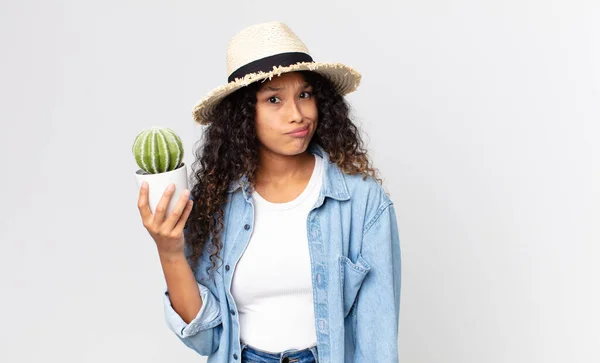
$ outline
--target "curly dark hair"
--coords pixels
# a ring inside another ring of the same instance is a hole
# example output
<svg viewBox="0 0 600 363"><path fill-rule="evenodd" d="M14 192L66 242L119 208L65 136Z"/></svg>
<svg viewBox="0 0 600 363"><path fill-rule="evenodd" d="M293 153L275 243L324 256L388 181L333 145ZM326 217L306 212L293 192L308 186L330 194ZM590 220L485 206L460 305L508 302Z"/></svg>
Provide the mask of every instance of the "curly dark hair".
<svg viewBox="0 0 600 363"><path fill-rule="evenodd" d="M256 94L264 83L256 82L240 89L223 99L216 108L210 124L204 129L203 137L199 142L202 146L196 149L196 159L191 168L195 170L191 193L194 204L185 226L186 231L185 242L189 252L187 258L195 274L198 260L207 246L210 254L211 267L206 269L208 274L216 265L222 245L220 236L224 226L224 212L223 208L227 201L227 191L231 182L237 180L245 175L249 183L250 191L254 190L254 184L258 166L258 153L259 141L256 134L255 121ZM369 175L382 184L377 169L373 168L357 127L349 118L349 106L345 98L338 93L332 83L325 77L315 72L300 71L304 78L312 87L318 110L318 125L310 143L318 143L330 156L331 162L335 162L345 174L362 174L365 180ZM205 245L210 239L210 246Z"/></svg>

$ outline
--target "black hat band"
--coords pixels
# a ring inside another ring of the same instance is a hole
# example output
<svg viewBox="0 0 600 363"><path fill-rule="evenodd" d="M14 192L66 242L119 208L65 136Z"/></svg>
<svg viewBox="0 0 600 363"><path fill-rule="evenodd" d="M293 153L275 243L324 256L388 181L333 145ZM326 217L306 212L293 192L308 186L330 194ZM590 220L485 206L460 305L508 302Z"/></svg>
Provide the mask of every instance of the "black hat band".
<svg viewBox="0 0 600 363"><path fill-rule="evenodd" d="M282 53L262 58L249 63L239 68L228 77L228 82L232 82L237 78L242 78L246 75L252 73L263 72L267 73L272 71L274 67L286 67L301 62L314 62L311 56L302 52L289 52L287 53Z"/></svg>

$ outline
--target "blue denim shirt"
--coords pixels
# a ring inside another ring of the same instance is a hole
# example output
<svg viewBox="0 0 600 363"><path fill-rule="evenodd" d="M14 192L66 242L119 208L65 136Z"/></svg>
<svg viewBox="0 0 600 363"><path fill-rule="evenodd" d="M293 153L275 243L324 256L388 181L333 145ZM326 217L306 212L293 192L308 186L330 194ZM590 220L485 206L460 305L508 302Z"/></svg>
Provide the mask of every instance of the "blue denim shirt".
<svg viewBox="0 0 600 363"><path fill-rule="evenodd" d="M311 144L310 151L321 156L324 162L323 182L319 197L307 218L307 233L311 268L318 356L321 363L368 362L398 363L398 331L401 277L401 256L396 215L393 203L380 185L371 176L364 180L361 175L349 175L342 172L335 163L330 163L328 154L319 145ZM240 329L236 303L231 293L232 277L236 266L247 245L253 230L254 205L246 177L230 185L224 216L223 245L220 256L224 261L214 274L214 279L207 280L206 268L210 266L209 253L204 253L198 262L196 277L203 304L195 319L187 325L172 307L166 288L163 300L167 325L185 345L201 355L209 356L207 363L241 362Z"/></svg>

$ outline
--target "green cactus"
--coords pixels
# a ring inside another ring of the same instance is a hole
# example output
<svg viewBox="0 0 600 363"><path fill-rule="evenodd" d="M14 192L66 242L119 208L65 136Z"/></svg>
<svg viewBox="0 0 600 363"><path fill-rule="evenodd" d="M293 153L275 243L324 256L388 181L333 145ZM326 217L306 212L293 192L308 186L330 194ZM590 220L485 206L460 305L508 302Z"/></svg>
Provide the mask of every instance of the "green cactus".
<svg viewBox="0 0 600 363"><path fill-rule="evenodd" d="M174 170L178 168L183 159L184 151L181 140L175 132L169 128L154 126L143 131L136 136L132 149L137 165L146 172L152 174L162 173Z"/></svg>

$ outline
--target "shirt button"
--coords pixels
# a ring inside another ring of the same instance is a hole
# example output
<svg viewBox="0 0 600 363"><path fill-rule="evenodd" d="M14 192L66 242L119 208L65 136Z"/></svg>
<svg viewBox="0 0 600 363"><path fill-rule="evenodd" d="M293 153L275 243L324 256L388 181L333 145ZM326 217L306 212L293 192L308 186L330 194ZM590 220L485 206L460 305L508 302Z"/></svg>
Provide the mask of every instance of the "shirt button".
<svg viewBox="0 0 600 363"><path fill-rule="evenodd" d="M225 268L228 272L230 270L230 266L228 265L226 265Z"/></svg>
<svg viewBox="0 0 600 363"><path fill-rule="evenodd" d="M244 228L245 230L249 230L250 229L250 225L249 224L245 224Z"/></svg>
<svg viewBox="0 0 600 363"><path fill-rule="evenodd" d="M233 356L234 360L237 360L238 357L237 354L234 353Z"/></svg>
<svg viewBox="0 0 600 363"><path fill-rule="evenodd" d="M235 315L235 312L232 308L230 311L231 315Z"/></svg>

